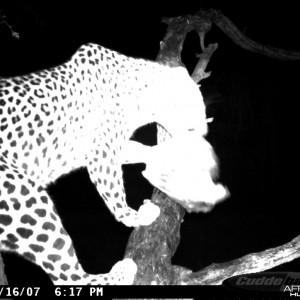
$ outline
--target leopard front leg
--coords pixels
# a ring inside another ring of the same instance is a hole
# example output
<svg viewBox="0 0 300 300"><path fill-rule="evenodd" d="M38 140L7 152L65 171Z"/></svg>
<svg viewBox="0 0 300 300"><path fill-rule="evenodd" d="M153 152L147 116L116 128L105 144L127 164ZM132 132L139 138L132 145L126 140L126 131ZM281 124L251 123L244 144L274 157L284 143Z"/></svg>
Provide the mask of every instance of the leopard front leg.
<svg viewBox="0 0 300 300"><path fill-rule="evenodd" d="M152 224L160 214L160 209L149 200L145 200L143 206L142 204L138 211L131 208L127 205L125 191L123 181L123 174L121 165L122 161L121 154L121 150L112 149L107 146L103 151L96 149L93 153L93 155L89 157L88 166L88 170L91 180L95 185L99 193L104 200L107 206L116 219L129 227L137 227L142 225L145 226Z"/></svg>
<svg viewBox="0 0 300 300"><path fill-rule="evenodd" d="M84 285L91 284L95 285L116 284L123 284L128 285L133 283L137 268L133 260L127 258L119 262L112 268L111 272L106 274L92 275L85 272L79 262L70 237L64 228L60 218L56 211L53 203L44 189L40 187L36 188L34 181L20 174L19 177L24 177L21 181L12 175L4 174L0 171L0 234L0 250L15 252L41 267L49 276L55 285L63 285L67 284L76 285Z"/></svg>

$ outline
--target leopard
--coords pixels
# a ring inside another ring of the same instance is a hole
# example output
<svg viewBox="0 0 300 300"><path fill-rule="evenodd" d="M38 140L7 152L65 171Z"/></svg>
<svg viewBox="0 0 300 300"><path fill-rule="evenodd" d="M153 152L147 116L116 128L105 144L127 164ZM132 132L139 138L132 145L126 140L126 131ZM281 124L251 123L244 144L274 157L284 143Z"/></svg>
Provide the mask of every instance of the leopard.
<svg viewBox="0 0 300 300"><path fill-rule="evenodd" d="M137 268L132 258L126 257L114 265L108 274L90 274L85 272L79 261L71 238L65 229L53 202L47 191L47 186L59 178L79 168L85 167L93 184L116 220L129 227L148 226L160 215L159 208L146 198L138 212L127 205L123 179L122 166L126 161L123 150L135 131L143 125L151 123L159 124L174 138L179 139L191 131L203 137L207 132L207 126L204 102L198 86L191 78L186 68L181 66L173 67L160 63L140 58L129 57L94 43L83 44L64 64L27 74L0 78L0 218L1 250L14 252L41 267L51 279L54 285L77 284L83 285L96 284L133 284Z"/></svg>

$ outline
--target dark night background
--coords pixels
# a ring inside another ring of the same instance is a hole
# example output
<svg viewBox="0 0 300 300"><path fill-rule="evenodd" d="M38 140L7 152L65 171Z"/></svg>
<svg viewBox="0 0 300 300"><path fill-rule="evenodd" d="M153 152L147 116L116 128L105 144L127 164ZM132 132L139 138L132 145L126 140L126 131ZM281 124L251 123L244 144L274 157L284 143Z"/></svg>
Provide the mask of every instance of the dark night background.
<svg viewBox="0 0 300 300"><path fill-rule="evenodd" d="M174 264L182 265L196 271L212 263L225 262L252 252L257 252L286 243L300 233L298 218L298 156L296 150L298 132L299 70L300 62L288 62L278 61L240 49L214 25L205 42L219 42L219 47L212 57L208 70L212 71L211 77L201 82L201 89L207 104L208 115L214 118L208 139L214 147L220 159L221 169L221 179L229 188L231 197L208 214L187 214L181 229L181 243L173 259ZM6 16L6 20L20 36L19 40L12 37L9 28L3 24L0 25L0 76L14 76L61 64L69 58L82 43L94 42L127 55L155 60L167 27L161 21L162 17L193 14L201 7L219 9L252 39L289 50L300 51L300 21L296 5L284 3L261 7L261 2L240 1L235 6L225 1L221 5L214 1L194 1L192 5L185 1L166 4L142 1L131 4L126 1L119 3L103 1L34 1L0 0L1 14ZM50 190L66 228L74 241L78 256L85 270L91 273L107 273L114 263L122 259L131 230L116 222L97 194L88 177L87 172L83 170L61 179ZM42 270L11 254L4 254L9 284L40 284L49 280ZM143 199L151 197L152 188L140 174L141 166L127 166L125 170L126 189L130 205L135 208L139 207ZM196 61L195 53L201 52L197 34L190 33L184 46L183 60L191 71ZM300 271L300 259L275 269L279 271ZM144 130L141 135L146 143L153 143L154 136Z"/></svg>

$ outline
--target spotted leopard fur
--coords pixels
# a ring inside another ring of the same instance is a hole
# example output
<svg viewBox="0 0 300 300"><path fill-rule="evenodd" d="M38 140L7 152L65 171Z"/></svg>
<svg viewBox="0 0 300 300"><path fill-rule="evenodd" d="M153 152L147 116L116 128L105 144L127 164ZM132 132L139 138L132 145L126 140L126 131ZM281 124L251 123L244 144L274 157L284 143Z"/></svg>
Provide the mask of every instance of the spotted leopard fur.
<svg viewBox="0 0 300 300"><path fill-rule="evenodd" d="M156 122L165 127L170 134L179 136L187 131L198 131L201 135L206 133L205 110L199 89L193 82L184 68L171 68L146 60L130 58L95 44L89 44L81 46L68 62L56 67L22 76L0 79L0 219L1 249L16 252L26 258L42 267L56 284L129 284L133 282L136 266L132 260L128 258L116 264L109 274L91 275L85 272L78 261L71 239L65 229L45 188L49 182L54 181L60 176L82 166L87 167L90 177L106 204L117 220L129 226L147 225L149 221L145 221L145 208L141 214L127 206L122 177L121 156L123 145L137 128L147 123Z"/></svg>

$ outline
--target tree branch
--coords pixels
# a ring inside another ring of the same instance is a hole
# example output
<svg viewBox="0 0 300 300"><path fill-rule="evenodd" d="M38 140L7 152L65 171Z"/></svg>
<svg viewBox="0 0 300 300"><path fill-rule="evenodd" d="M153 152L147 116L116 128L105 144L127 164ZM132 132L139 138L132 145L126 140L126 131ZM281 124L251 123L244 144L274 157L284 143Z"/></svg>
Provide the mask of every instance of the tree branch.
<svg viewBox="0 0 300 300"><path fill-rule="evenodd" d="M178 270L171 265L171 259L175 252L179 244L180 238L180 225L183 220L184 210L174 201L155 188L152 198L152 202L160 207L161 213L157 220L149 226L145 227L143 226L135 228L130 237L127 245L125 257L132 258L138 266L138 270L135 281L135 285L149 285L153 284L158 285L169 285L180 284L178 274Z"/></svg>
<svg viewBox="0 0 300 300"><path fill-rule="evenodd" d="M260 252L246 255L240 258L225 263L213 264L198 272L187 274L182 279L182 283L190 285L219 285L226 279L237 275L261 272L267 270L271 269L282 264L292 261L295 259L300 257L300 235L291 241L283 245Z"/></svg>
<svg viewBox="0 0 300 300"><path fill-rule="evenodd" d="M216 285L221 284L223 280L236 275L264 271L293 260L300 256L300 236L281 246L257 253L253 253L229 262L217 264L213 264L198 272L193 272L187 268L171 265L171 258L174 254L179 244L180 238L180 225L183 219L185 212L177 203L159 191L155 188L151 201L161 208L161 214L155 222L147 227L135 228L129 239L125 256L133 259L139 267L134 284L139 285L143 284L148 285L155 284L172 285L176 284L201 285ZM193 78L197 83L211 74L204 72L213 53L217 48L218 44L212 44L205 47L204 36L210 29L213 22L236 43L245 49L278 59L293 60L300 58L300 53L285 50L263 45L248 38L225 16L214 10L201 10L193 16L182 16L174 18L164 18L163 22L168 24L167 32L160 46L160 51L157 57L157 61L172 66L183 65L181 58L181 53L186 34L194 29L199 35L201 48L203 53L199 55L199 61L193 73ZM158 144L171 137L162 127L158 125Z"/></svg>
<svg viewBox="0 0 300 300"><path fill-rule="evenodd" d="M10 30L12 37L17 38L15 39L19 39L20 37L19 33L13 30L12 26L5 20L6 16L2 15L1 14L0 12L0 25L3 24L7 26Z"/></svg>
<svg viewBox="0 0 300 300"><path fill-rule="evenodd" d="M260 43L251 39L241 32L230 19L221 13L211 9L211 14L212 22L216 24L232 41L242 48L252 52L255 52L266 56L272 58L280 60L300 60L300 52L295 51L291 51L274 47Z"/></svg>

